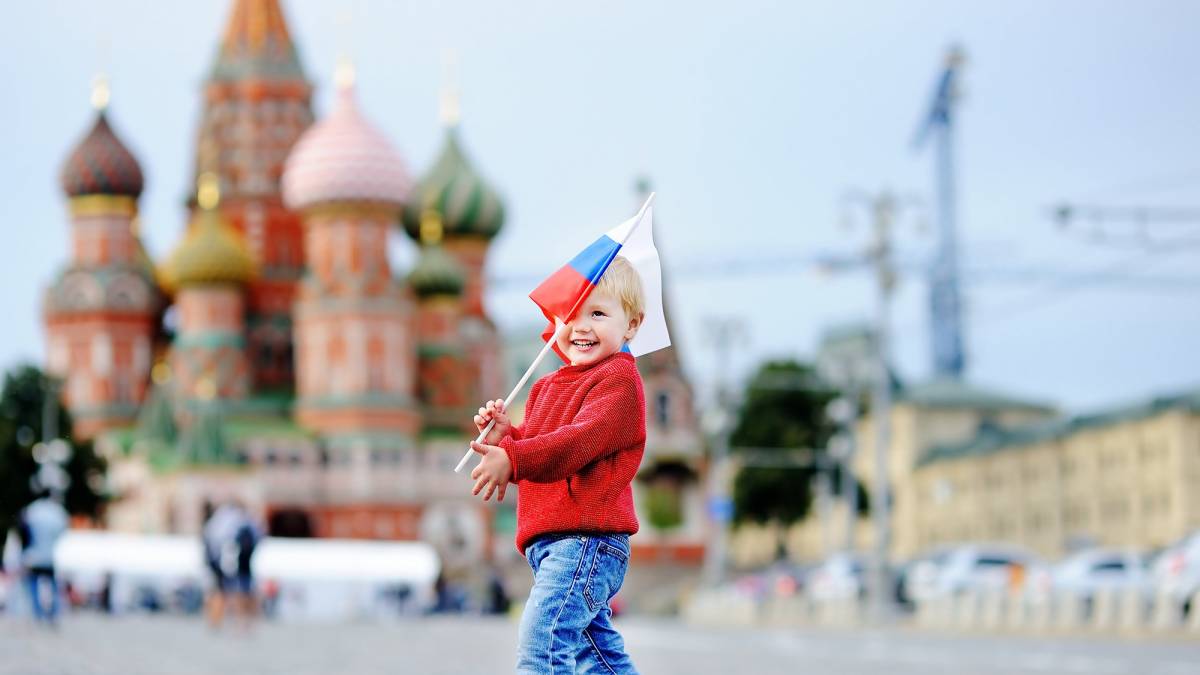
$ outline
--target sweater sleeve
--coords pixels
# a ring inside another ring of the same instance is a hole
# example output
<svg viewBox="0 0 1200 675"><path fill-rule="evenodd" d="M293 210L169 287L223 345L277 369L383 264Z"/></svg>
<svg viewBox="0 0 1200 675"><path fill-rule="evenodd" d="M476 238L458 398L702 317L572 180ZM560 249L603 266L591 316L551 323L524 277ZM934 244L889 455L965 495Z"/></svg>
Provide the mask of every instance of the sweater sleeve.
<svg viewBox="0 0 1200 675"><path fill-rule="evenodd" d="M553 482L567 478L599 458L644 439L644 425L636 422L645 412L639 409L639 399L636 381L627 375L614 374L598 381L585 396L581 407L571 423L544 434L518 439L508 435L499 445L509 454L513 470L512 481Z"/></svg>
<svg viewBox="0 0 1200 675"><path fill-rule="evenodd" d="M525 406L525 414L522 423L518 425L517 424L511 425L507 437L516 440L521 440L524 436L525 420L529 418L530 411L532 411L543 384L540 378L531 386L530 393Z"/></svg>

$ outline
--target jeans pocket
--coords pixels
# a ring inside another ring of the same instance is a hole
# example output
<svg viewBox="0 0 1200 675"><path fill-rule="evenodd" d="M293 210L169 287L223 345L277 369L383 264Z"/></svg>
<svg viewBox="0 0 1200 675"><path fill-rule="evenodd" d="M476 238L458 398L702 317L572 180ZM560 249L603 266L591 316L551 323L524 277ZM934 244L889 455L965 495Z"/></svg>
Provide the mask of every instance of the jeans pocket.
<svg viewBox="0 0 1200 675"><path fill-rule="evenodd" d="M627 556L624 551L603 541L598 541L597 546L584 589L584 598L591 612L597 612L620 590L628 563Z"/></svg>

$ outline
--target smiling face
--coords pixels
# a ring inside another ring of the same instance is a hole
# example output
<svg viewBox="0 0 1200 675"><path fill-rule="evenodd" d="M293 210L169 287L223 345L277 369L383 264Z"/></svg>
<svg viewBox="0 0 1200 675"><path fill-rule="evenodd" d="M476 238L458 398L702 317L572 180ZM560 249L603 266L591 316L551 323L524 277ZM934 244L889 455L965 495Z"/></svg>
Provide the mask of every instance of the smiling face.
<svg viewBox="0 0 1200 675"><path fill-rule="evenodd" d="M559 350L566 355L572 365L592 365L621 350L625 343L634 338L643 316L629 317L618 299L594 290L588 297L573 321L568 323L568 328L559 332L557 343Z"/></svg>

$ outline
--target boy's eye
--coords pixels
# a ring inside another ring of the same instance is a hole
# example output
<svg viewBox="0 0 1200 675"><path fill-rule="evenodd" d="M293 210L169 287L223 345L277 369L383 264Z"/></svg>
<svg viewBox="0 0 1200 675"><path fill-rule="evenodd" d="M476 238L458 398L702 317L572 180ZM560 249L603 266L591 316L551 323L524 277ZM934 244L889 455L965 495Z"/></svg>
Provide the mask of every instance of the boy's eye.
<svg viewBox="0 0 1200 675"><path fill-rule="evenodd" d="M592 316L595 317L601 317L606 316L604 312L597 310L592 312Z"/></svg>

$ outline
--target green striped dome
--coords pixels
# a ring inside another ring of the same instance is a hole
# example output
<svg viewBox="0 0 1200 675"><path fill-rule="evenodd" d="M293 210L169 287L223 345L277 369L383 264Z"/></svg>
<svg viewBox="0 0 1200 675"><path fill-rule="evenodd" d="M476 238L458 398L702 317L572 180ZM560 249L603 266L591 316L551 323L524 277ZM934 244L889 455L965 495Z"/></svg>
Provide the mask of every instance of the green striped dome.
<svg viewBox="0 0 1200 675"><path fill-rule="evenodd" d="M407 280L420 299L437 296L460 296L465 286L465 275L460 265L436 243L422 246L419 260Z"/></svg>
<svg viewBox="0 0 1200 675"><path fill-rule="evenodd" d="M504 220L504 207L499 197L472 168L461 149L456 128L448 128L443 151L433 167L411 192L402 217L404 228L414 240L420 241L420 225L422 211L433 208L441 214L445 237L474 236L490 239L499 232Z"/></svg>

